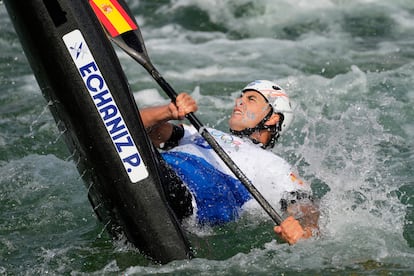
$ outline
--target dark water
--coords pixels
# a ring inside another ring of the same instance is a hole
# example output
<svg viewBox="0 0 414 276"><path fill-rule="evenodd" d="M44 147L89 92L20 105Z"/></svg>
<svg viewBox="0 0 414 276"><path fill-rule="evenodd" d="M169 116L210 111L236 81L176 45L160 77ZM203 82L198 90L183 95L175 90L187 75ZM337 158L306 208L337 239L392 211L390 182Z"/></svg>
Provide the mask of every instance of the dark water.
<svg viewBox="0 0 414 276"><path fill-rule="evenodd" d="M191 261L177 261L161 266L150 264L133 248L121 241L112 241L96 218L86 196L86 191L31 71L4 6L0 6L0 275L125 274L230 275L235 274L314 275L411 275L414 271L414 148L414 1L360 0L270 1L218 1L186 0L144 1L130 0L130 5L140 25L152 61L167 80L179 91L188 91L200 102L198 116L206 125L225 130L233 98L244 85L255 79L268 79L277 81L287 90L295 104L296 116L292 126L274 150L296 167L302 177L311 184L316 194L322 196L321 237L292 246L278 243L272 233L272 224L264 214L248 214L239 222L213 229L188 229L198 257ZM123 53L118 53L139 106L143 106L167 102L166 97L143 69Z"/></svg>

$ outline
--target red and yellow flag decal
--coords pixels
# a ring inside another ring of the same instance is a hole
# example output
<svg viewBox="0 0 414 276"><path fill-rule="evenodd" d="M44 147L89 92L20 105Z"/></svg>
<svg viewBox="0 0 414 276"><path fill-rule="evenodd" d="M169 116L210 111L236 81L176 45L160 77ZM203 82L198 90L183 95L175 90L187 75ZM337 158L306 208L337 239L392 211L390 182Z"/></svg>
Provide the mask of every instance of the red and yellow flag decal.
<svg viewBox="0 0 414 276"><path fill-rule="evenodd" d="M137 26L124 9L116 0L89 0L90 4L98 18L112 37L115 37L125 32L137 29Z"/></svg>

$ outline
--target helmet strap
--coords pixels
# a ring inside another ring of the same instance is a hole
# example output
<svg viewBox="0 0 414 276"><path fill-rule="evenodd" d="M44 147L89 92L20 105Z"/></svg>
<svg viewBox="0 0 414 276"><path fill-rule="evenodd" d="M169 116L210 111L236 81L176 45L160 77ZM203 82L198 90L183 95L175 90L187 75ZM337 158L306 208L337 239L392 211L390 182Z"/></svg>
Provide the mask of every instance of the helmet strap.
<svg viewBox="0 0 414 276"><path fill-rule="evenodd" d="M280 136L280 133L282 129L282 125L284 120L284 115L281 113L276 113L278 114L280 119L279 120L276 124L272 126L272 129L271 138L266 146L267 147L273 148L276 142Z"/></svg>

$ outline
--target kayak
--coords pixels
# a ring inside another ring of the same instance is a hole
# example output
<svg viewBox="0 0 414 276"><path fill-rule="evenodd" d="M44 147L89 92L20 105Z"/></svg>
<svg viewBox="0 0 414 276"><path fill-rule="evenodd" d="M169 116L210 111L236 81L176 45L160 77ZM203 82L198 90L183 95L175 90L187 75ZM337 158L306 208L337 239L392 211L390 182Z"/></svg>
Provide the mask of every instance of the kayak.
<svg viewBox="0 0 414 276"><path fill-rule="evenodd" d="M144 254L156 262L165 263L179 259L188 259L192 257L191 246L177 218L167 202L164 192L162 176L163 169L160 155L152 145L145 131L133 96L129 88L128 83L115 52L87 1L71 0L46 1L42 0L5 0L5 4L34 74L60 131L64 134L64 138L88 190L88 198L103 226L115 237L124 236Z"/></svg>

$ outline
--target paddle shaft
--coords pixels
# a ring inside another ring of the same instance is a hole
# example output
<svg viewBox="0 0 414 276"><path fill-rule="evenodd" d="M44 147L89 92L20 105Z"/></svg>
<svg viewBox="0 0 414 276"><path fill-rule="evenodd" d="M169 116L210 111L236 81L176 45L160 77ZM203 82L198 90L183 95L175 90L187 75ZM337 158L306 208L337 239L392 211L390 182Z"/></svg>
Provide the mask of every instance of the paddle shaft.
<svg viewBox="0 0 414 276"><path fill-rule="evenodd" d="M166 93L173 102L176 100L177 94L171 86L161 75L152 64L146 51L144 42L138 27L115 35L110 35L106 23L101 21L105 28L108 37L123 50L146 69L154 79ZM193 113L190 113L185 116L218 155L222 160L246 188L278 226L282 223L282 218L256 188L252 183L222 148L201 122L197 118ZM126 13L129 17L128 19L133 21L138 26L133 16L124 1L120 0L124 8Z"/></svg>
<svg viewBox="0 0 414 276"><path fill-rule="evenodd" d="M199 133L207 142L219 156L228 167L234 174L237 177L273 220L277 225L281 225L282 219L280 216L268 202L251 182L247 177L222 148L214 138L203 125L193 113L188 113L186 117ZM152 65L152 69L148 71L170 98L174 102L178 94L174 90L169 84L159 73Z"/></svg>
<svg viewBox="0 0 414 276"><path fill-rule="evenodd" d="M186 117L218 155L228 167L246 188L277 225L280 225L282 221L281 217L257 189L248 178L234 162L218 143L205 127L192 112L186 115ZM177 96L177 94L171 86L161 75L151 63L150 60L146 60L145 64L141 63L142 58L137 59L135 57L137 53L130 55L147 70L153 78L166 93L174 103ZM125 51L129 54L131 48L127 49L118 43L124 51ZM115 38L109 37L113 40ZM144 50L146 48L140 47Z"/></svg>

